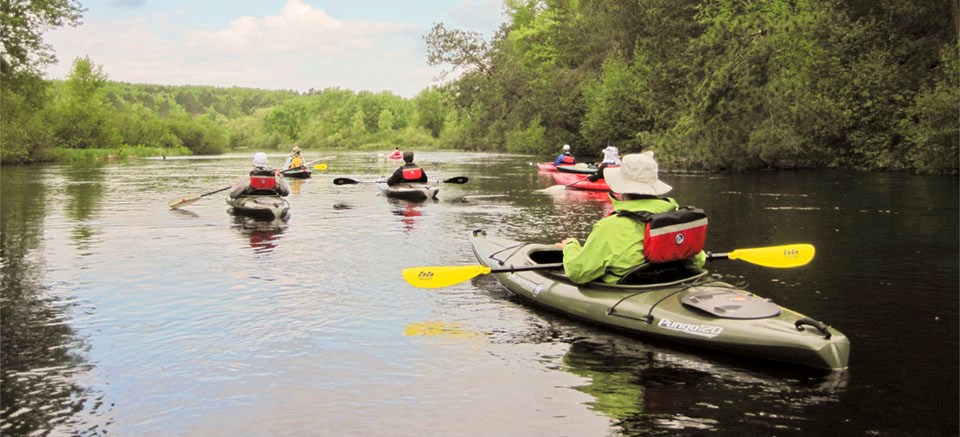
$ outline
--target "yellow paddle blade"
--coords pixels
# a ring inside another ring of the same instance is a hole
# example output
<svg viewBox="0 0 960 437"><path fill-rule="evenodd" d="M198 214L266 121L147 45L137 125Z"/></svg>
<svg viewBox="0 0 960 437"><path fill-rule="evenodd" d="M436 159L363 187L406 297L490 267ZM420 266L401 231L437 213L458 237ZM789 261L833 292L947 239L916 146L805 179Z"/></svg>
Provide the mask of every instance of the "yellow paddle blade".
<svg viewBox="0 0 960 437"><path fill-rule="evenodd" d="M768 267L779 268L790 268L804 265L808 263L813 259L815 252L814 246L810 244L793 244L787 245L756 248L738 249L728 254L729 259L740 259L755 264Z"/></svg>
<svg viewBox="0 0 960 437"><path fill-rule="evenodd" d="M404 279L411 285L420 288L440 288L456 284L467 280L482 274L490 273L490 268L482 265L476 265L472 266L439 266L406 268L402 272Z"/></svg>
<svg viewBox="0 0 960 437"><path fill-rule="evenodd" d="M326 170L328 166L327 165L326 163L322 163L314 166L314 169L324 171L322 170Z"/></svg>

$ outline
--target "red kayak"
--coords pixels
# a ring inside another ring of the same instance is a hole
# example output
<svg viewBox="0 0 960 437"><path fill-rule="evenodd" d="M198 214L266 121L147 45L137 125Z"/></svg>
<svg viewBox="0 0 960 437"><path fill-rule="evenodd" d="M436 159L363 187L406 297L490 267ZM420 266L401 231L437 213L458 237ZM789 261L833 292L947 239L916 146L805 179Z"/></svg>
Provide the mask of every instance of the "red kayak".
<svg viewBox="0 0 960 437"><path fill-rule="evenodd" d="M557 167L551 162L543 162L541 163L537 163L539 173L540 172L557 172ZM571 163L559 166L562 167L572 167Z"/></svg>
<svg viewBox="0 0 960 437"><path fill-rule="evenodd" d="M610 189L609 185L602 179L592 182L586 179L588 175L586 174L568 173L557 172L552 175L555 182L560 185L565 185L567 189L599 191L609 191Z"/></svg>

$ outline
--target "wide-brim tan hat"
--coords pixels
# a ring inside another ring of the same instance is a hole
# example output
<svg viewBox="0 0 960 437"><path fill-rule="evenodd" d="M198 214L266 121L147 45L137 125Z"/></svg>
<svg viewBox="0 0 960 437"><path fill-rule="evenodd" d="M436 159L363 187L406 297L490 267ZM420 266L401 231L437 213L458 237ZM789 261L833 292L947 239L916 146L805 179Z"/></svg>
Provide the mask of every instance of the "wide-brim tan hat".
<svg viewBox="0 0 960 437"><path fill-rule="evenodd" d="M613 192L652 195L662 195L672 190L671 186L658 179L658 165L651 154L647 153L630 154L623 157L620 167L604 169L603 177Z"/></svg>

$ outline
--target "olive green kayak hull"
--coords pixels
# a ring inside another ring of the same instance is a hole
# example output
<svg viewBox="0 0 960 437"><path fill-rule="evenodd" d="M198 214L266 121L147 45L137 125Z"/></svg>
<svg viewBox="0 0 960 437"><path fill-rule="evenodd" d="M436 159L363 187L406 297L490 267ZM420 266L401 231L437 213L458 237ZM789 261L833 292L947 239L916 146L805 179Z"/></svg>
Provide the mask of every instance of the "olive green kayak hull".
<svg viewBox="0 0 960 437"><path fill-rule="evenodd" d="M286 199L278 195L242 195L235 198L226 197L226 202L231 208L231 212L236 215L240 215L269 220L285 218L289 214L290 204Z"/></svg>
<svg viewBox="0 0 960 437"><path fill-rule="evenodd" d="M578 286L563 275L562 269L491 273L504 287L521 298L570 316L618 330L667 341L831 371L848 368L850 344L846 336L829 326L726 283L711 279L704 270L684 273L683 278L657 284L637 285L613 285L594 282ZM497 269L561 262L563 253L553 245L531 244L487 236L483 231L475 231L470 239L476 258L484 265Z"/></svg>

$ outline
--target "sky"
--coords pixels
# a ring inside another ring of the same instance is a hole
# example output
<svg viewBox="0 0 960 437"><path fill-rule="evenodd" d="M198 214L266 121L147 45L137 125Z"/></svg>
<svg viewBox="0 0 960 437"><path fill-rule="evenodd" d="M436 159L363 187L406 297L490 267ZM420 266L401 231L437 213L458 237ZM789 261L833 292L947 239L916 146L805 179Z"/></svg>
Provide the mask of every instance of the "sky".
<svg viewBox="0 0 960 437"><path fill-rule="evenodd" d="M59 62L46 68L47 79L65 79L75 59L87 56L95 65L99 65L112 81L147 84L232 86L301 91L334 87L356 91L388 92L411 98L425 88L437 83L444 68L427 66L425 37L434 24L442 22L447 28L481 32L489 40L504 20L502 0L79 0L85 10L81 26L54 29L45 33L44 40L53 47Z"/></svg>

